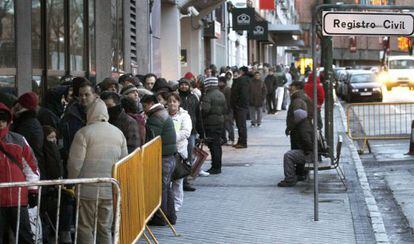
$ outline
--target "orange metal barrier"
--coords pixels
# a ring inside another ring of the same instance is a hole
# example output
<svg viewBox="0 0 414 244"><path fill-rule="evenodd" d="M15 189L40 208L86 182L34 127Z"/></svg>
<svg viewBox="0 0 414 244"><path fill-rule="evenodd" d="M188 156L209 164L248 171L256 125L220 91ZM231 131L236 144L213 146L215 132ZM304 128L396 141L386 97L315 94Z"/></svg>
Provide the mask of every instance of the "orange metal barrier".
<svg viewBox="0 0 414 244"><path fill-rule="evenodd" d="M145 144L142 148L142 156L144 171L143 170L144 186L144 192L145 210L146 222L148 222L161 206L162 190L162 142L159 136L149 142Z"/></svg>
<svg viewBox="0 0 414 244"><path fill-rule="evenodd" d="M138 241L140 237L144 234L145 239L148 239L144 232L146 223L144 191L143 163L141 149L136 149L135 151L114 165L113 176L119 183L121 190L121 194L124 199L121 204L121 218L120 239L120 243L134 243Z"/></svg>

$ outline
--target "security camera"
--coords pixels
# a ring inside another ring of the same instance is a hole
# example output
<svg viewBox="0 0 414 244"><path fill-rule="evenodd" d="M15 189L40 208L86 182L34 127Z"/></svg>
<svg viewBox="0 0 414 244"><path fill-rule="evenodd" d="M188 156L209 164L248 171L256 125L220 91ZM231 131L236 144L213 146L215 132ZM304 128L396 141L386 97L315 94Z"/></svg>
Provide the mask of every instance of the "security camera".
<svg viewBox="0 0 414 244"><path fill-rule="evenodd" d="M191 6L187 8L188 14L191 16L197 16L199 15L199 11L193 6Z"/></svg>

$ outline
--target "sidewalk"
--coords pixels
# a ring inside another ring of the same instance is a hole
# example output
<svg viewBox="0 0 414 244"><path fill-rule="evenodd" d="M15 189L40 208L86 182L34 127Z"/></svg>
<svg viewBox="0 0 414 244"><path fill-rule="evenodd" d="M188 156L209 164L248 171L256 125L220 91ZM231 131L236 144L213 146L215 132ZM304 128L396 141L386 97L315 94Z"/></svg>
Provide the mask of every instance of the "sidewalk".
<svg viewBox="0 0 414 244"><path fill-rule="evenodd" d="M184 204L178 215L176 229L182 236L175 238L167 227L151 227L160 243L356 243L353 221L348 196L335 172L331 171L320 172L320 188L319 221L313 221L313 181L299 182L297 186L292 188L280 188L275 185L283 178L283 153L290 149L289 137L284 136L286 112L284 111L278 114L265 116L261 128L249 128L248 135L248 148L238 150L227 146L223 146L223 173L217 176L199 177L194 184L198 191L185 193ZM207 161L203 168L208 169L210 165Z"/></svg>

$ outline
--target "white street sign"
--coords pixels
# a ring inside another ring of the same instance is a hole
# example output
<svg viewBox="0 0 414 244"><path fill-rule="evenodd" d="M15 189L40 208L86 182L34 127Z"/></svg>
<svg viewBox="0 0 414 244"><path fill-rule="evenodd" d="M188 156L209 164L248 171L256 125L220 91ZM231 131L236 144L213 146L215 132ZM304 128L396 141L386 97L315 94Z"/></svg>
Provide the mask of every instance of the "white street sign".
<svg viewBox="0 0 414 244"><path fill-rule="evenodd" d="M405 36L411 36L414 32L414 16L408 13L364 12L344 12L324 11L322 14L322 27L324 36L332 36L365 35L375 35L388 36L392 35Z"/></svg>

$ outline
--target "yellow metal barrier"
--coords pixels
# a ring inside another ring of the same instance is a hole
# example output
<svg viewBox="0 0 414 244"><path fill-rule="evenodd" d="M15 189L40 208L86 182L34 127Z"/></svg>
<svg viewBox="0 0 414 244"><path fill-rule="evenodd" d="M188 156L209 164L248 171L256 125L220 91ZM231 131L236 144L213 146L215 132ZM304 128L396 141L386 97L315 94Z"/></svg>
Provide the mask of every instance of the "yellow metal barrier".
<svg viewBox="0 0 414 244"><path fill-rule="evenodd" d="M148 238L144 232L146 224L144 193L143 163L141 150L138 149L114 165L113 172L113 177L119 182L123 199L121 206L121 218L120 239L120 243L135 243L144 234L145 239L149 242Z"/></svg>
<svg viewBox="0 0 414 244"><path fill-rule="evenodd" d="M351 139L360 140L365 140L400 139L406 139L410 138L411 130L411 123L414 119L414 103L356 103L348 105L347 110L347 134Z"/></svg>
<svg viewBox="0 0 414 244"><path fill-rule="evenodd" d="M142 147L143 172L144 186L145 186L144 191L145 210L146 222L148 222L159 208L161 207L162 189L162 142L160 137L156 137Z"/></svg>

